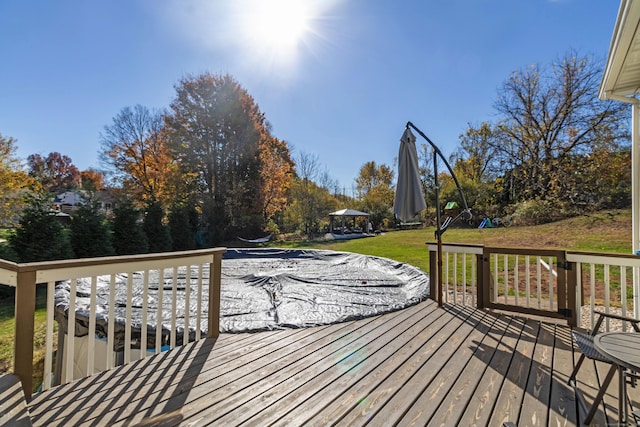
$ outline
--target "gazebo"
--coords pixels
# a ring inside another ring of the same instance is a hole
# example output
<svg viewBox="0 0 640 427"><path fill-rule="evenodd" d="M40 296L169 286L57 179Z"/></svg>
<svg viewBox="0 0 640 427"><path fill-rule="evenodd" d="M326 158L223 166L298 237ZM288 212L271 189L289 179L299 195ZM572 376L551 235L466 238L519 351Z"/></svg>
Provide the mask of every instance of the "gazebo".
<svg viewBox="0 0 640 427"><path fill-rule="evenodd" d="M364 218L368 220L370 214L352 209L341 209L343 210L336 211L329 214L330 220L330 232L335 235L337 230L339 234L363 233L363 229L356 226L356 218ZM334 228L334 220L336 217L341 218L341 227L338 229ZM365 229L364 231L370 231ZM348 225L352 224L352 226Z"/></svg>

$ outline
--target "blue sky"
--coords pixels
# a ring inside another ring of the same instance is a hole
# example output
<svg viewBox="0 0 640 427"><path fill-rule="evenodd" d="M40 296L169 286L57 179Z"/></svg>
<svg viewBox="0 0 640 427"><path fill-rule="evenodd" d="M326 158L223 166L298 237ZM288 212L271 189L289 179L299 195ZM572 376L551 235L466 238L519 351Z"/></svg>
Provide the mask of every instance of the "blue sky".
<svg viewBox="0 0 640 427"><path fill-rule="evenodd" d="M620 2L608 0L299 0L288 7L288 11L303 6L302 17L274 23L271 28L283 29L283 40L273 38L274 30L258 33L266 13L259 9L265 4L288 0L113 0L100 2L80 0L41 1L31 0L0 0L0 134L18 139L19 157L56 151L69 156L80 169L98 168L99 135L123 107L139 104L156 109L167 109L175 94L174 85L183 77L206 72L231 74L253 97L272 126L273 135L288 142L295 156L301 152L317 155L322 166L349 191L361 166L369 160L393 166L406 121L411 120L447 155L454 151L467 124L496 119L493 107L498 88L511 72L534 63L547 64L573 49L605 61Z"/></svg>

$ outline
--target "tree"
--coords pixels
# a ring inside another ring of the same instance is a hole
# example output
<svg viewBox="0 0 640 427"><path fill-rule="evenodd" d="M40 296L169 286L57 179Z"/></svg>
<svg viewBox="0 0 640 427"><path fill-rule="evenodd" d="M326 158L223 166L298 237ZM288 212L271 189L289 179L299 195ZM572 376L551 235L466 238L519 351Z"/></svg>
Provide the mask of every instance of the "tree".
<svg viewBox="0 0 640 427"><path fill-rule="evenodd" d="M115 252L111 240L111 233L104 214L100 211L99 204L95 202L89 201L88 203L79 206L71 216L70 233L72 248L77 258L84 258L114 255Z"/></svg>
<svg viewBox="0 0 640 427"><path fill-rule="evenodd" d="M51 201L47 198L34 197L30 204L23 210L18 229L10 236L9 241L11 247L17 255L20 262L33 262L66 259L73 258L74 254L67 232L50 209Z"/></svg>
<svg viewBox="0 0 640 427"><path fill-rule="evenodd" d="M618 143L628 138L626 106L614 101L600 101L597 95L602 72L600 65L590 57L578 57L575 52L571 52L547 69L536 65L512 73L499 90L495 108L502 118L499 124L501 139L493 142L492 146L514 179L522 183L517 186L523 191L516 194L519 200L554 197L559 198L564 196L553 191L561 170L560 165L564 164L569 156L583 155L589 152L592 146L602 139Z"/></svg>
<svg viewBox="0 0 640 427"><path fill-rule="evenodd" d="M103 173L94 169L90 168L80 172L81 189L92 193L104 189L104 177Z"/></svg>
<svg viewBox="0 0 640 427"><path fill-rule="evenodd" d="M264 117L251 96L229 75L217 76L207 73L196 76L192 76L182 79L176 86L176 96L171 105L171 114L164 118L171 141L171 146L182 171L196 174L203 204L202 209L210 245L233 238L242 230L259 227L263 222L262 206L256 202L256 189L260 189L260 177L259 146L262 135L267 134Z"/></svg>
<svg viewBox="0 0 640 427"><path fill-rule="evenodd" d="M74 164L69 156L63 155L58 152L51 152L45 159L39 154L32 154L27 157L27 161L29 169L29 175L41 184L44 189L53 193L59 193L68 190L80 187L80 172Z"/></svg>
<svg viewBox="0 0 640 427"><path fill-rule="evenodd" d="M174 204L171 209L169 215L169 230L171 235L172 249L175 251L179 251L195 249L197 246L196 241L197 223L198 215L193 205L189 204Z"/></svg>
<svg viewBox="0 0 640 427"><path fill-rule="evenodd" d="M288 229L302 232L310 238L313 238L314 234L320 232L323 226L328 224L328 213L337 210L338 201L331 195L327 189L319 186L313 181L295 178L291 188L291 201L285 212L285 220Z"/></svg>
<svg viewBox="0 0 640 427"><path fill-rule="evenodd" d="M384 164L377 165L375 162L371 161L363 165L356 180L356 187L361 203L361 209L369 213L371 222L375 225L383 224L384 219L393 220L392 209L394 198L393 178L394 176L393 170L388 166Z"/></svg>
<svg viewBox="0 0 640 427"><path fill-rule="evenodd" d="M170 152L161 112L151 110L139 104L132 108L128 107L123 108L113 119L111 124L106 126L100 137L102 151L100 155L102 161L108 169L116 183L121 183L126 191L136 200L144 204L159 202L164 206L168 206L174 194L174 189L171 184L173 180L173 175L177 174L177 165Z"/></svg>
<svg viewBox="0 0 640 427"><path fill-rule="evenodd" d="M500 172L496 151L502 140L500 129L489 122L482 122L479 127L475 128L469 124L467 129L464 134L459 136L460 142L460 146L457 151L450 160L454 166L457 178L464 177L472 182L477 184L488 183L495 179L497 173Z"/></svg>
<svg viewBox="0 0 640 427"><path fill-rule="evenodd" d="M261 201L261 209L265 225L279 212L283 210L287 204L287 194L292 182L293 174L295 173L294 164L290 156L290 152L285 142L269 136L264 136L261 142L259 155L260 163L260 170L261 188L259 192L259 196Z"/></svg>
<svg viewBox="0 0 640 427"><path fill-rule="evenodd" d="M27 197L31 190L37 190L37 186L34 180L23 170L19 160L16 155L17 147L17 141L10 137L5 137L0 134L0 227L14 227L17 223L20 214L22 210L27 204Z"/></svg>
<svg viewBox="0 0 640 427"><path fill-rule="evenodd" d="M148 204L144 218L143 229L147 239L149 252L153 253L170 251L172 246L171 235L168 227L163 222L164 213L162 208L158 202Z"/></svg>
<svg viewBox="0 0 640 427"><path fill-rule="evenodd" d="M117 255L127 255L147 253L149 248L146 236L141 226L140 219L140 212L133 205L131 201L127 199L117 204L117 206L114 210L114 217L111 224L112 232L112 240L113 246Z"/></svg>
<svg viewBox="0 0 640 427"><path fill-rule="evenodd" d="M356 187L359 197L363 197L373 189L378 186L384 186L391 187L393 180L393 170L388 166L384 164L378 165L375 162L371 161L366 163L362 166L356 179Z"/></svg>

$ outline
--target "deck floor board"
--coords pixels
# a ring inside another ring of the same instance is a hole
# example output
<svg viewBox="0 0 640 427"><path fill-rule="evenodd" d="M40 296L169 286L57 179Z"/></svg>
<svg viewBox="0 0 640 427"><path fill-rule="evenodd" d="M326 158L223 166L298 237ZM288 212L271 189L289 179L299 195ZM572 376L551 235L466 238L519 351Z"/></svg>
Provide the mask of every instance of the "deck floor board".
<svg viewBox="0 0 640 427"><path fill-rule="evenodd" d="M579 354L568 327L560 324L483 311L468 307L446 305L442 308L432 301L426 301L412 307L372 318L313 328L240 334L224 334L217 340L206 339L37 394L28 406L35 426L104 425L247 425L253 426L289 425L501 425L508 420L520 426L579 425L585 415L567 381ZM585 362L576 380L589 406L608 366ZM613 381L595 419L598 424L616 421L617 384ZM635 409L640 401L639 389L628 388Z"/></svg>

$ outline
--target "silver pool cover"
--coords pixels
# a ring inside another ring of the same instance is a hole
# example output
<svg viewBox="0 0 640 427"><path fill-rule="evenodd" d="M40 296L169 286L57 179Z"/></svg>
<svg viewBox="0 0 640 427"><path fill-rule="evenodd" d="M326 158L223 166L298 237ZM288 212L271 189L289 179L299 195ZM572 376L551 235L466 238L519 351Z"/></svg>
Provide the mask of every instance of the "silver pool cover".
<svg viewBox="0 0 640 427"><path fill-rule="evenodd" d="M429 291L429 280L426 274L413 266L388 259L351 253L321 250L257 249L228 249L222 260L220 332L242 332L304 327L328 324L363 318L407 307L427 298ZM180 323L184 317L186 286L186 268L178 269L177 307L173 307L171 298L173 286L172 269L166 269L161 282L156 271L150 272L147 302L147 327L150 345L154 345L158 302L158 286L162 282L162 325L164 338L169 335L171 312L175 311ZM91 286L89 279L82 279L77 283L76 302L76 337L87 334ZM109 308L109 276L103 276L98 279L97 291L96 334L101 337L106 336ZM117 278L115 305L115 336L119 348L123 341L127 291L126 293L127 274L119 274ZM143 279L141 274L134 273L133 281L132 328L134 335L140 336L143 300ZM62 282L56 285L56 318L66 333L70 291L69 282ZM197 304L196 280L192 279L190 302L190 336L195 336ZM202 319L207 319L208 267L203 272L205 285L201 312ZM178 343L182 340L184 326L177 326ZM190 277L197 277L196 266Z"/></svg>

